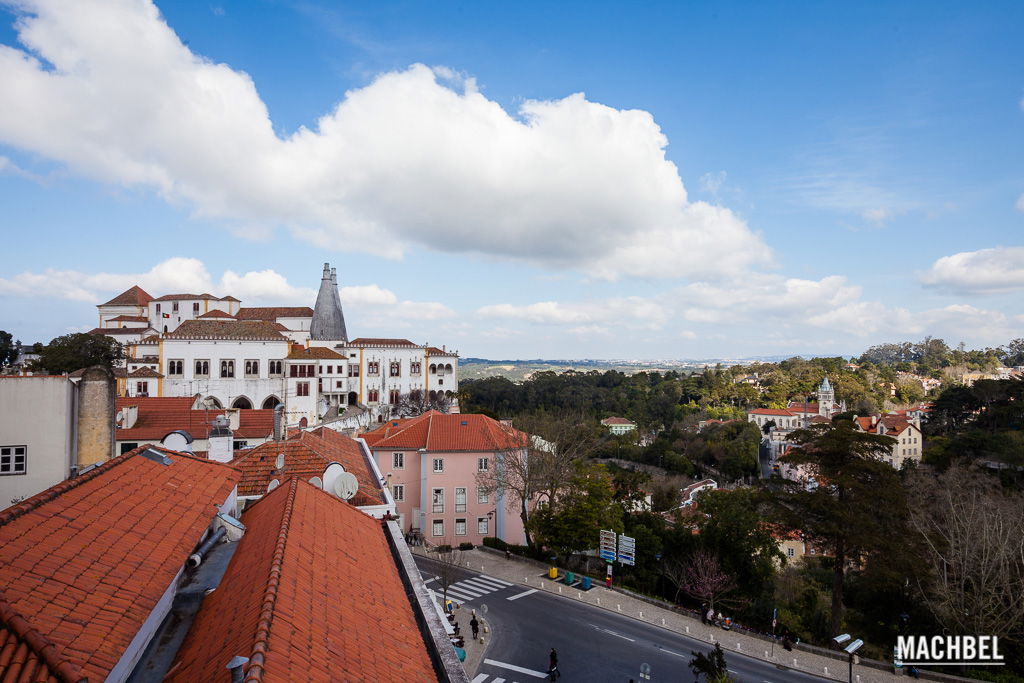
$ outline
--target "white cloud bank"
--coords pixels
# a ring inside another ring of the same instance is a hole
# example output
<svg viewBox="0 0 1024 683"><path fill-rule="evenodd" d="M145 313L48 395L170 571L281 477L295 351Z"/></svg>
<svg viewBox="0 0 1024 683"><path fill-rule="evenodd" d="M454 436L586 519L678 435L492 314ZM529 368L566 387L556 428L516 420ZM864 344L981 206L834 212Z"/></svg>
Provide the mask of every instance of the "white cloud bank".
<svg viewBox="0 0 1024 683"><path fill-rule="evenodd" d="M0 141L64 163L77 172L104 182L155 188L165 199L191 206L198 215L264 226L287 226L295 235L319 245L397 257L414 244L442 251L480 253L554 267L578 268L596 277L713 278L737 274L771 261L771 250L734 213L724 208L689 200L676 168L665 156L666 139L648 111L612 109L576 94L555 101L526 101L513 116L477 91L473 80L421 65L382 75L366 87L352 91L311 129L303 128L283 139L276 135L266 107L249 75L191 53L148 0L26 0L16 3L18 37L25 50L0 45Z"/></svg>
<svg viewBox="0 0 1024 683"><path fill-rule="evenodd" d="M979 294L1003 292L1024 289L1024 247L998 247L968 252L962 252L940 258L919 278L925 284L965 294Z"/></svg>

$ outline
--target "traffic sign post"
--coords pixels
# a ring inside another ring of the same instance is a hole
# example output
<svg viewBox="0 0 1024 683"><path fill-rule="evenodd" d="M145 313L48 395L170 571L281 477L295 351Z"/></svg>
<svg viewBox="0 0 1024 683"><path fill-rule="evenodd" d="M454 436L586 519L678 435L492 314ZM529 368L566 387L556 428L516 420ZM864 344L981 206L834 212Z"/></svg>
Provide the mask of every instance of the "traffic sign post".
<svg viewBox="0 0 1024 683"><path fill-rule="evenodd" d="M609 562L615 561L616 557L616 532L609 530L600 530L600 554L601 558Z"/></svg>
<svg viewBox="0 0 1024 683"><path fill-rule="evenodd" d="M625 565L635 565L635 538L630 537L623 535L619 535L618 540L618 561Z"/></svg>

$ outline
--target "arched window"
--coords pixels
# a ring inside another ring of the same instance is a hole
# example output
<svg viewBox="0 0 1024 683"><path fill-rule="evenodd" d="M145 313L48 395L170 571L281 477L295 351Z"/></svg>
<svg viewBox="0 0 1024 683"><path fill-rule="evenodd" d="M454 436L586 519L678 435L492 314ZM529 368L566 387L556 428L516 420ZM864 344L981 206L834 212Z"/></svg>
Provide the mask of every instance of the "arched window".
<svg viewBox="0 0 1024 683"><path fill-rule="evenodd" d="M451 364L446 364L445 367L445 373L448 374L452 374L453 372L453 368Z"/></svg>
<svg viewBox="0 0 1024 683"><path fill-rule="evenodd" d="M209 376L209 361L200 359L195 361L195 376L204 378Z"/></svg>
<svg viewBox="0 0 1024 683"><path fill-rule="evenodd" d="M243 409L252 409L252 403L248 398L244 397L238 397L232 404L232 408Z"/></svg>
<svg viewBox="0 0 1024 683"><path fill-rule="evenodd" d="M272 395L265 399L262 405L262 409L274 409L276 406L281 404L281 402L277 397Z"/></svg>
<svg viewBox="0 0 1024 683"><path fill-rule="evenodd" d="M432 374L436 374L437 370L437 366L435 364L431 364L429 367L429 373Z"/></svg>

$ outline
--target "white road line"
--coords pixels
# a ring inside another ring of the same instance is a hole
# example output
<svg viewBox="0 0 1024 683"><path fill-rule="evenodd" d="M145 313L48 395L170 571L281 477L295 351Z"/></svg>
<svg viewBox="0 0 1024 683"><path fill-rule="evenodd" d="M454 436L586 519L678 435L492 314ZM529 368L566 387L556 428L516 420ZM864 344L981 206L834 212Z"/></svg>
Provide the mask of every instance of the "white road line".
<svg viewBox="0 0 1024 683"><path fill-rule="evenodd" d="M477 575L477 578L479 578L494 582L503 586L512 586L513 584L500 579L489 576Z"/></svg>
<svg viewBox="0 0 1024 683"><path fill-rule="evenodd" d="M516 600L520 598L524 597L537 592L538 589L532 589L507 598L505 599L510 600Z"/></svg>
<svg viewBox="0 0 1024 683"><path fill-rule="evenodd" d="M424 585L430 584L432 582L437 580L436 576L427 580L423 581Z"/></svg>
<svg viewBox="0 0 1024 683"><path fill-rule="evenodd" d="M511 584L504 583L500 583L487 577L477 576L467 580L473 581L499 589L509 586Z"/></svg>
<svg viewBox="0 0 1024 683"><path fill-rule="evenodd" d="M599 627L593 624L589 624L595 629L603 632L626 640L630 642L636 642L635 639L630 638L610 630Z"/></svg>
<svg viewBox="0 0 1024 683"><path fill-rule="evenodd" d="M484 673L480 673L473 679L471 683L482 683L488 679L489 674Z"/></svg>
<svg viewBox="0 0 1024 683"><path fill-rule="evenodd" d="M533 670L518 666L489 659L485 659L484 663L489 665L514 671L528 675L537 678L544 678L548 677L548 673Z"/></svg>
<svg viewBox="0 0 1024 683"><path fill-rule="evenodd" d="M661 651L678 657L685 658L689 656L669 650L662 648L660 648Z"/></svg>
<svg viewBox="0 0 1024 683"><path fill-rule="evenodd" d="M476 596L480 596L485 595L490 592L476 587L470 584L462 582L451 585L450 588L454 588L463 592L472 594Z"/></svg>
<svg viewBox="0 0 1024 683"><path fill-rule="evenodd" d="M464 583L468 583L472 585L478 586L489 591L493 591L501 589L505 587L493 584L485 580L479 579L473 578L475 579L467 579L462 582Z"/></svg>
<svg viewBox="0 0 1024 683"><path fill-rule="evenodd" d="M495 678L493 681L493 683L505 683L506 678Z"/></svg>
<svg viewBox="0 0 1024 683"><path fill-rule="evenodd" d="M476 599L476 596L465 594L460 593L449 588L448 592L448 596L456 598L463 602L467 602Z"/></svg>

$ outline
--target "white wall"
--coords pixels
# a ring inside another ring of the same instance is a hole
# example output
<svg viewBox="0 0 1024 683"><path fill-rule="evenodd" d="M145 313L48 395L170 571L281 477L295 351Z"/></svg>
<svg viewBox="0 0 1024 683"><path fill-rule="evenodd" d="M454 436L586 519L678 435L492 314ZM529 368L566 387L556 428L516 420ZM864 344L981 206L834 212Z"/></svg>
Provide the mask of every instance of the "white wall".
<svg viewBox="0 0 1024 683"><path fill-rule="evenodd" d="M272 395L282 401L285 385L283 377L271 377L269 361L283 359L288 353L288 342L283 339L277 341L205 340L162 339L160 349L160 373L164 374L162 396L190 396L201 393L202 397L213 396L225 407L232 407L232 403L241 396L248 398L254 408L261 408L264 401ZM221 378L220 373L221 360L234 360L234 378ZM195 376L195 360L209 360L209 376L205 378ZM259 372L256 377L246 378L245 371L245 360L255 360L259 362ZM169 375L169 364L171 360L183 360L183 373L180 377Z"/></svg>
<svg viewBox="0 0 1024 683"><path fill-rule="evenodd" d="M0 508L7 508L14 499L25 499L69 477L71 464L76 460L77 386L65 377L31 376L27 377L0 377L0 446L26 446L27 470L25 474L0 475Z"/></svg>

